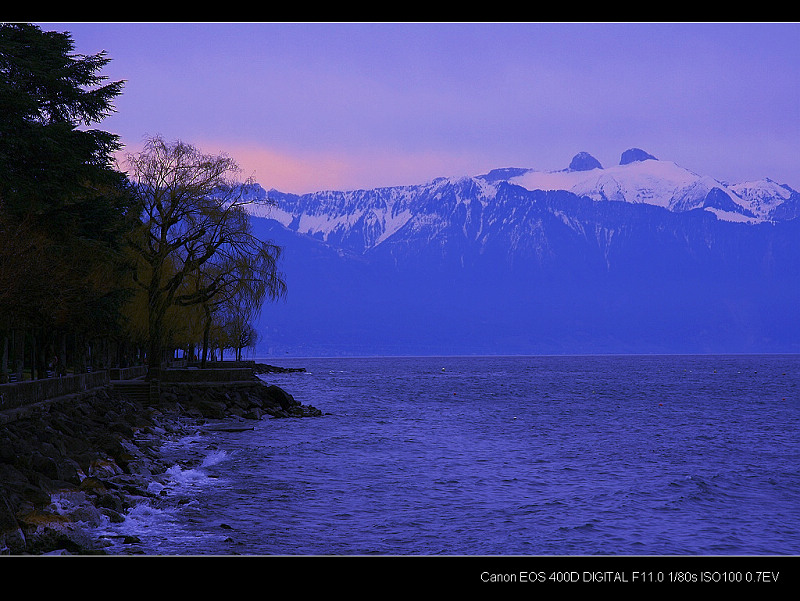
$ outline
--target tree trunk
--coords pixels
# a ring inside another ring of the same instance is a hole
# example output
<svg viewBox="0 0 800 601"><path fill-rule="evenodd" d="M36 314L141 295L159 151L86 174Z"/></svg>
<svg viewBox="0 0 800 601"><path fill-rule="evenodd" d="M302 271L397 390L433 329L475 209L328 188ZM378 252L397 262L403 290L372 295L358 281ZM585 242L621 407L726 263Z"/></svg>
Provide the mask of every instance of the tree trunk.
<svg viewBox="0 0 800 601"><path fill-rule="evenodd" d="M148 378L156 378L162 364L163 346L162 342L163 330L163 321L166 310L162 293L160 289L162 272L160 265L154 265L148 286Z"/></svg>
<svg viewBox="0 0 800 601"><path fill-rule="evenodd" d="M211 321L211 317L209 309L205 306L204 309L206 316L206 322L204 327L203 340L203 351L201 363L201 368L206 368L206 359L208 352L209 339L210 333Z"/></svg>
<svg viewBox="0 0 800 601"><path fill-rule="evenodd" d="M0 342L1 349L0 350L0 378L0 382L6 381L8 372L8 356L9 340L7 332L3 332L2 338Z"/></svg>
<svg viewBox="0 0 800 601"><path fill-rule="evenodd" d="M25 333L24 329L16 329L14 335L14 356L15 370L20 381L22 380L24 370L25 350Z"/></svg>

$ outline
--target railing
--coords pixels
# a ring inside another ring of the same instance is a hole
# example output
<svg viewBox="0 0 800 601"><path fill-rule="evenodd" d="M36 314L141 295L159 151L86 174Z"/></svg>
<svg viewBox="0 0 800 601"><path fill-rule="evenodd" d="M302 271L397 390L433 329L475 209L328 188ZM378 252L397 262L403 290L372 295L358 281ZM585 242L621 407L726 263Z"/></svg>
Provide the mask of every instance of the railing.
<svg viewBox="0 0 800 601"><path fill-rule="evenodd" d="M109 385L109 372L104 370L68 376L10 383L0 385L0 410L16 408L54 398L85 391L94 388Z"/></svg>

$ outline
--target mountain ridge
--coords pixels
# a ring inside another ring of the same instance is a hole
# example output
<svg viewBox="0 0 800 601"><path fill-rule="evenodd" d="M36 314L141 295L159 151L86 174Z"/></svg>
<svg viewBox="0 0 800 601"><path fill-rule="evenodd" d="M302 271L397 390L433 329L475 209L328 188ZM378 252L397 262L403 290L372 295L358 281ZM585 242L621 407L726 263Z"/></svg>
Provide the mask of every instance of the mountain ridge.
<svg viewBox="0 0 800 601"><path fill-rule="evenodd" d="M257 188L255 193L274 202L269 212L252 214L257 235L279 241L286 249L287 303L265 307L263 318L264 348L291 354L549 354L609 352L791 352L799 350L800 333L792 315L800 300L800 220L796 219L796 192L769 180L731 185L698 175L641 151L623 154L624 165L599 168L584 156L574 166L554 173L509 167L473 177L438 178L425 184L360 190L328 191L299 195Z"/></svg>
<svg viewBox="0 0 800 601"><path fill-rule="evenodd" d="M269 197L279 202L276 206L264 211L255 208L253 215L275 219L294 230L325 237L340 223L348 224L368 207L389 232L399 229L403 220L411 217L408 198L435 194L436 187L463 180L481 182L488 187L483 197L490 200L493 191L488 189L504 181L531 190L564 190L599 201L605 200L657 205L675 211L703 209L715 214L718 219L754 223L783 220L796 217L800 194L788 186L768 179L727 184L707 176L701 176L672 162L659 160L643 150L632 148L622 153L620 164L606 169L587 152L577 154L571 164L581 163L581 167L550 171L513 167L495 169L483 175L435 179L430 182L415 185L339 191L329 190L298 195L284 193L274 189L267 191L256 184L254 196L263 199ZM326 212L308 212L309 206L326 204ZM599 165L588 169L587 163ZM325 216L315 222L314 216Z"/></svg>

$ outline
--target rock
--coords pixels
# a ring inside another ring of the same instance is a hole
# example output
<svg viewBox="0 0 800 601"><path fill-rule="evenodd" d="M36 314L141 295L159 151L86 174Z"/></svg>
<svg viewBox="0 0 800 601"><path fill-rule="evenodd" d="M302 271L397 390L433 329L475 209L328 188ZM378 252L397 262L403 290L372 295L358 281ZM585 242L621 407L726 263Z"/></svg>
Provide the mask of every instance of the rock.
<svg viewBox="0 0 800 601"><path fill-rule="evenodd" d="M63 491L52 496L52 502L50 510L65 516L73 522L81 522L93 526L99 526L103 521L103 514L84 491L77 490Z"/></svg>
<svg viewBox="0 0 800 601"><path fill-rule="evenodd" d="M82 481L79 487L80 490L90 492L104 492L106 489L106 485L103 481L98 478L93 476L89 476Z"/></svg>
<svg viewBox="0 0 800 601"><path fill-rule="evenodd" d="M19 553L25 549L26 545L25 536L15 517L14 512L10 504L4 495L0 494L0 554Z"/></svg>
<svg viewBox="0 0 800 601"><path fill-rule="evenodd" d="M258 420L262 418L265 414L263 410L258 407L254 407L245 413L243 416L246 419L254 420Z"/></svg>
<svg viewBox="0 0 800 601"><path fill-rule="evenodd" d="M281 388L275 385L266 386L265 393L266 397L272 400L280 406L283 410L288 410L299 404L293 397Z"/></svg>
<svg viewBox="0 0 800 601"><path fill-rule="evenodd" d="M90 464L88 474L89 476L97 478L106 478L123 473L122 469L114 461L107 458L100 457L93 460Z"/></svg>
<svg viewBox="0 0 800 601"><path fill-rule="evenodd" d="M588 171L597 168L602 170L602 165L597 159L587 152L581 152L573 157L568 169L571 171Z"/></svg>
<svg viewBox="0 0 800 601"><path fill-rule="evenodd" d="M159 496L169 464L159 454L160 445L169 437L180 437L196 431L208 419L260 420L266 417L280 418L318 416L322 413L310 406L304 406L283 389L257 379L251 382L162 384L159 399L151 405L122 397L110 387L98 389L53 404L44 411L7 421L0 432L0 554L101 554L110 543L105 539L94 541L86 528L105 520L121 524L128 509ZM131 547L126 554L143 553L138 547ZM233 430L253 429L238 425Z"/></svg>
<svg viewBox="0 0 800 601"><path fill-rule="evenodd" d="M58 479L58 467L55 460L52 458L43 454L37 450L32 453L30 469L51 479Z"/></svg>
<svg viewBox="0 0 800 601"><path fill-rule="evenodd" d="M32 554L42 554L56 550L64 550L70 553L87 554L94 554L97 550L97 546L89 534L82 528L66 516L43 511L32 511L18 517L18 522L26 532L26 552Z"/></svg>
<svg viewBox="0 0 800 601"><path fill-rule="evenodd" d="M306 372L305 368L285 368L264 364L255 364L253 370L255 374L274 373L283 373Z"/></svg>
<svg viewBox="0 0 800 601"><path fill-rule="evenodd" d="M619 164L624 165L639 161L649 160L647 159L658 160L654 156L638 148L632 148L623 152Z"/></svg>

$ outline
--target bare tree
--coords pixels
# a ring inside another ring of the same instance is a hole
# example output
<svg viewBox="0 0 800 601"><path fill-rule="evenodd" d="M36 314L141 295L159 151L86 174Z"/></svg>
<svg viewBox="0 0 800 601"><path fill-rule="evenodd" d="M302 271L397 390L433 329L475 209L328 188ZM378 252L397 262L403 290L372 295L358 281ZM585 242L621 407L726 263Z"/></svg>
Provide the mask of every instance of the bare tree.
<svg viewBox="0 0 800 601"><path fill-rule="evenodd" d="M201 305L211 308L247 289L253 293L240 295L249 302L260 303L267 296L276 298L285 294L286 285L277 266L282 248L270 242L260 240L252 234L246 206L251 203L246 193L248 182L243 184L232 178L240 172L237 164L225 155L207 155L190 145L180 142L168 143L157 136L147 140L141 153L127 156L134 192L141 209L141 226L129 237L129 242L140 263L135 280L147 292L147 312L148 361L152 376L160 366L165 345L164 320L170 307Z"/></svg>

